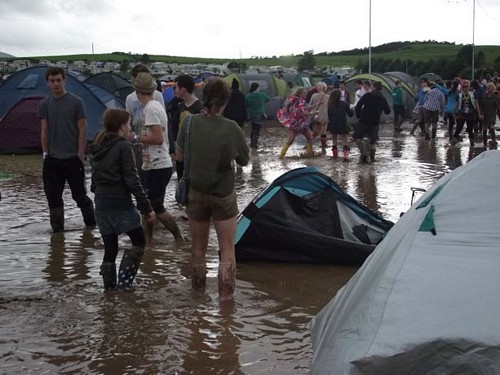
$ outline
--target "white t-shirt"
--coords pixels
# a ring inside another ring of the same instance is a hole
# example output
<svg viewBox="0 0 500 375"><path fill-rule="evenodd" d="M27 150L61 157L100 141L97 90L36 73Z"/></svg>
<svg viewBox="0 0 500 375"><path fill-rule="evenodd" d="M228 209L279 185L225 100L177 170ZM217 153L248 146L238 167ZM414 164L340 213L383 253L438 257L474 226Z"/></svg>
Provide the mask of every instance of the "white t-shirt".
<svg viewBox="0 0 500 375"><path fill-rule="evenodd" d="M160 169L173 167L172 161L169 153L168 126L168 119L164 107L155 100L150 100L144 108L144 124L141 135L144 135L148 136L152 134L151 126L161 126L163 137L163 143L160 145L143 145L142 153L143 161L142 169L145 170Z"/></svg>
<svg viewBox="0 0 500 375"><path fill-rule="evenodd" d="M132 129L136 134L141 134L141 130L144 123L144 108L138 99L135 91L127 96L126 101L126 108L127 112L131 115L131 121ZM165 110L165 105L162 93L156 90L153 94L153 99L159 102Z"/></svg>

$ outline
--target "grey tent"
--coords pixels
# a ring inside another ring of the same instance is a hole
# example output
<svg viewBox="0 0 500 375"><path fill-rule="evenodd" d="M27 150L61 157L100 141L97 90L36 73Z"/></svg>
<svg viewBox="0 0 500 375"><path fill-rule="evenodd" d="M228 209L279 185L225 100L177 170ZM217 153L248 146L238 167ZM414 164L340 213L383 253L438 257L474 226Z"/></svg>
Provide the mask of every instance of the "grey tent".
<svg viewBox="0 0 500 375"><path fill-rule="evenodd" d="M112 93L116 97L124 104L128 95L134 91L134 88L130 81L122 76L115 73L109 72L104 72L100 73L94 74L86 78L84 82L101 88L108 92Z"/></svg>
<svg viewBox="0 0 500 375"><path fill-rule="evenodd" d="M482 153L466 164L454 170L437 181L400 219L353 277L315 317L311 323L313 350L312 374L498 374L500 370L500 276L498 265L500 261L498 214L498 187L500 183L500 150L491 150Z"/></svg>

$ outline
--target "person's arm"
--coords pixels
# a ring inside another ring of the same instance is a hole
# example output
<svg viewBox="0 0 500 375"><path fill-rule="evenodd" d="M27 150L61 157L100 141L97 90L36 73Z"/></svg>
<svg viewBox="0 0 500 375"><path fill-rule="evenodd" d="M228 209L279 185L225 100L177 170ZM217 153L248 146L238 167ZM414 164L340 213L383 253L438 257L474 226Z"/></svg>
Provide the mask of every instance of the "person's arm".
<svg viewBox="0 0 500 375"><path fill-rule="evenodd" d="M359 118L361 114L361 110L364 104L365 99L365 96L362 96L359 100L355 106L355 114L357 118Z"/></svg>
<svg viewBox="0 0 500 375"><path fill-rule="evenodd" d="M384 99L384 113L387 115L391 113L391 108L388 103L387 100Z"/></svg>
<svg viewBox="0 0 500 375"><path fill-rule="evenodd" d="M82 162L84 161L87 142L87 130L86 132L87 127L87 123L85 118L81 118L83 119L78 120L77 124L79 136L78 139L78 156Z"/></svg>
<svg viewBox="0 0 500 375"><path fill-rule="evenodd" d="M481 118L482 118L482 113L480 104L479 100L475 99L475 103L474 103L477 113L478 117Z"/></svg>
<svg viewBox="0 0 500 375"><path fill-rule="evenodd" d="M496 96L495 96L497 103L496 110L497 108L497 115L500 121L500 98Z"/></svg>
<svg viewBox="0 0 500 375"><path fill-rule="evenodd" d="M48 153L48 124L46 119L41 119L41 145L44 158Z"/></svg>
<svg viewBox="0 0 500 375"><path fill-rule="evenodd" d="M185 133L185 129L184 129L186 124L182 123L181 123L179 127L179 131L176 142L175 153L175 158L176 162L183 162L184 160L184 142L186 134Z"/></svg>
<svg viewBox="0 0 500 375"><path fill-rule="evenodd" d="M243 166L247 165L250 159L250 150L246 141L244 135L243 131L239 128L238 127L236 137L237 141L236 148L237 154L235 158L236 163L241 166Z"/></svg>

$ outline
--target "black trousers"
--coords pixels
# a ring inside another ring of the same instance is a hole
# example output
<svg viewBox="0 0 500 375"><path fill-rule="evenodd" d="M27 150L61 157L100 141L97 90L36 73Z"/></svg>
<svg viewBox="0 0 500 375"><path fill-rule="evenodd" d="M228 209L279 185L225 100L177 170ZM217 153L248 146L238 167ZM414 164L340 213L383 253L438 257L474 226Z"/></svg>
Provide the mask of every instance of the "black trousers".
<svg viewBox="0 0 500 375"><path fill-rule="evenodd" d="M79 208L84 208L92 205L92 201L87 195L85 180L85 172L83 163L78 156L67 159L56 159L48 156L44 159L43 166L43 175L44 191L48 201L49 208L59 208L65 206L62 197L66 181L68 182L72 195Z"/></svg>

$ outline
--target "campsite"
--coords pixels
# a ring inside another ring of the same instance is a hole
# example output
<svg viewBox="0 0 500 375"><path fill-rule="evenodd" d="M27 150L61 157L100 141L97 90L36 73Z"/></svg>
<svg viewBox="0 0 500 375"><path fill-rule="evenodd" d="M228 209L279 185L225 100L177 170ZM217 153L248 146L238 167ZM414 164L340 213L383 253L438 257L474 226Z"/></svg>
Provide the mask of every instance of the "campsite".
<svg viewBox="0 0 500 375"><path fill-rule="evenodd" d="M37 104L48 92L44 75L46 66L41 65L22 69L9 76L0 86L0 153L33 153L40 152L39 143L39 122L37 118ZM116 73L106 72L92 74L88 77L77 71L68 71L66 78L66 88L83 99L88 115L87 139L91 141L102 127L102 114L106 108L124 108L126 96L134 90L129 78ZM265 106L267 120L275 120L277 110L282 107L285 100L292 90L287 83L291 83L296 87L312 87L315 83L322 81L330 85L338 82L339 76L314 77L306 73L286 73L279 77L275 74L265 73L240 74L232 73L222 78L230 85L233 79L238 80L242 92L247 93L252 82L259 82L260 89L272 99ZM409 114L413 106L416 87L416 81L404 72L388 72L384 74L373 73L371 79L380 80L383 84L383 93L387 100L391 102L391 92L397 79L403 81L403 95ZM357 74L347 80L346 85L350 92L353 103L355 90L353 84L356 79L366 79L371 78L366 74ZM195 94L202 99L203 81L213 74L204 73L196 78ZM392 121L392 114L382 116L382 122ZM171 79L171 75L164 77ZM172 86L167 90L172 91Z"/></svg>
<svg viewBox="0 0 500 375"><path fill-rule="evenodd" d="M41 156L37 155L10 155L0 155L0 168L10 173L0 179L0 239L2 246L0 269L2 283L0 332L3 339L1 365L5 372L14 373L17 368L40 373L129 373L135 370L147 373L309 374L314 356L309 323L359 268L353 265L252 262L239 262L234 305L222 310L218 304L216 279L218 258L215 232L209 237L209 267L207 291L204 295L192 294L189 280L190 242L177 248L171 237L159 230L155 235L155 243L147 251L137 279L137 287L132 294L102 294L99 271L103 248L98 230L83 230L77 209L66 191L68 230L58 235L51 235L41 181ZM409 134L408 123L401 134L394 135L390 123L382 126L377 162L370 164L345 163L331 158L329 153L322 155L319 146L314 145L318 156L307 159L300 157L304 144L299 137L283 161L276 158L288 131L275 121L269 121L261 131L262 146L251 154L250 165L236 170L238 204L241 212L261 192L287 171L303 167L315 167L361 204L397 225L401 211L409 213L412 187L430 189L439 179L484 152L482 147L470 149L465 143L446 148L445 128L439 127L437 141L429 142ZM190 238L183 208L175 205L173 197L176 178L167 187L166 208L175 216L186 238ZM353 160L358 155L353 148ZM248 138L249 127L244 128Z"/></svg>

